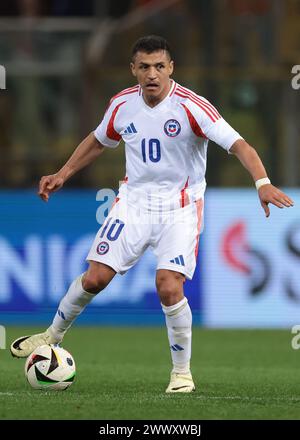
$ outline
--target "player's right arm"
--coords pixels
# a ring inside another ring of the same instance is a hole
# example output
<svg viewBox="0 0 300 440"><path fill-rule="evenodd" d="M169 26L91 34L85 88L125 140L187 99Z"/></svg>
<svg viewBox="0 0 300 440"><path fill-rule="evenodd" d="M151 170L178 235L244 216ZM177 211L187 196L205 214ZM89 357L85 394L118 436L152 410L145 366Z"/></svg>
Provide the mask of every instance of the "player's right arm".
<svg viewBox="0 0 300 440"><path fill-rule="evenodd" d="M42 177L39 183L39 189L38 194L41 198L43 200L47 202L51 193L59 190L70 177L94 161L103 151L105 147L97 140L93 132L92 132L80 143L64 166L55 174Z"/></svg>
<svg viewBox="0 0 300 440"><path fill-rule="evenodd" d="M116 126L116 121L118 118L120 106L122 107L129 95L135 95L138 91L138 85L122 92L111 100L102 120L95 130L86 137L78 146L64 166L55 174L47 176L43 176L40 181L38 194L43 200L47 202L51 193L59 190L69 178L77 172L91 163L102 153L105 148L115 148L120 144L121 137Z"/></svg>

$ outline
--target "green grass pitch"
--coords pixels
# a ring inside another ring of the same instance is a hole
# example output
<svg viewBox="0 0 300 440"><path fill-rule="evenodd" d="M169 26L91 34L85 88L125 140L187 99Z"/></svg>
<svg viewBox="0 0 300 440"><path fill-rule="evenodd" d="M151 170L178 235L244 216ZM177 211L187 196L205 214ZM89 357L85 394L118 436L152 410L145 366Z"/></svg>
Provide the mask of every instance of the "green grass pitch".
<svg viewBox="0 0 300 440"><path fill-rule="evenodd" d="M165 328L73 327L65 338L63 346L73 354L77 365L77 377L75 382L68 390L61 392L31 390L24 377L24 360L12 358L8 349L0 351L0 419L108 419L147 420L254 419L300 419L300 352L291 348L291 330L207 330L194 327L192 370L197 389L195 393L167 395L163 392L168 384L170 369L170 355ZM44 330L40 328L7 327L7 346L15 337Z"/></svg>

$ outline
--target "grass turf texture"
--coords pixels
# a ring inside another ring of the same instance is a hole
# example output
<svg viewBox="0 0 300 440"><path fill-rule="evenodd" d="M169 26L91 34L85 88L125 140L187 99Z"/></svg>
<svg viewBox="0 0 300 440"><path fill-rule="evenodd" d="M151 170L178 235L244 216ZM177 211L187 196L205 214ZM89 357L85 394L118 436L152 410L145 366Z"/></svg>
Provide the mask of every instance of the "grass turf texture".
<svg viewBox="0 0 300 440"><path fill-rule="evenodd" d="M300 371L299 366L300 352L291 349L291 334L289 330L205 330L194 327L192 370L197 389L195 393L167 395L164 391L168 383L170 370L170 357L165 328L121 328L99 327L73 327L65 338L63 346L73 354L77 367L77 377L74 384L66 391L62 392L32 390L25 380L23 371L25 361L11 357L9 350L0 350L0 419L109 419L154 420L171 419L175 420L196 419L300 419ZM18 336L40 332L41 328L7 327L7 345Z"/></svg>

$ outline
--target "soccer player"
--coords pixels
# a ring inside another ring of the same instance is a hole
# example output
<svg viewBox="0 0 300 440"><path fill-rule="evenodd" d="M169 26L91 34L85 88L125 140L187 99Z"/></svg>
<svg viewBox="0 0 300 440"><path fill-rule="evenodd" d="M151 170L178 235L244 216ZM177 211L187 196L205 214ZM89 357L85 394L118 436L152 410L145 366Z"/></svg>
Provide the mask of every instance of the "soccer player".
<svg viewBox="0 0 300 440"><path fill-rule="evenodd" d="M42 177L39 186L39 197L47 202L51 193L60 189L71 176L92 162L108 148L116 148L122 138L125 142L126 160L126 175L111 211L97 234L87 257L89 264L88 270L73 281L60 303L52 324L44 333L20 337L11 344L11 353L17 357L27 357L37 346L61 342L66 332L76 318L93 298L109 284L116 274L123 274L134 266L145 250L150 246L157 258L156 285L166 323L173 367L166 393L189 392L196 390L190 369L192 326L192 314L183 287L186 278L191 279L195 270L199 236L201 230L205 185L205 172L208 140L214 141L229 153L235 155L251 175L255 183L260 201L267 217L270 213L268 205L270 203L280 208L293 206L293 202L288 196L272 185L257 152L221 116L217 110L209 101L171 79L174 67L169 46L166 40L157 36L146 36L136 41L132 52L131 71L139 84L122 91L112 98L100 125L81 142L64 166L55 174Z"/></svg>

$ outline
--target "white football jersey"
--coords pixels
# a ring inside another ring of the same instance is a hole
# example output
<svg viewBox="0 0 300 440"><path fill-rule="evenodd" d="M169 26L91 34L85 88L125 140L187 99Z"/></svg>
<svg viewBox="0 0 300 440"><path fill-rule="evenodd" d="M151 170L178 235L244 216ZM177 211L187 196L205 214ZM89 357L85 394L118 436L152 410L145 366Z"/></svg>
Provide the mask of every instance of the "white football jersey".
<svg viewBox="0 0 300 440"><path fill-rule="evenodd" d="M137 85L124 90L112 98L102 121L94 132L95 137L104 146L114 148L118 146L122 138L125 143L126 161L126 176L120 190L120 194L140 194L134 198L134 203L142 204L150 198L153 202L159 196L160 206L171 202L184 206L186 202L203 197L206 184L205 177L208 141L213 141L228 151L235 141L242 138L220 115L214 106L207 100L172 80L170 91L166 97L159 104L152 108L147 105L143 99L141 86Z"/></svg>

